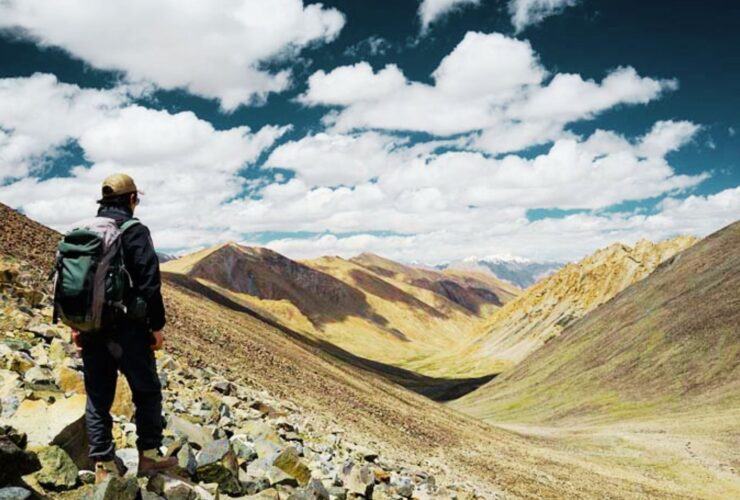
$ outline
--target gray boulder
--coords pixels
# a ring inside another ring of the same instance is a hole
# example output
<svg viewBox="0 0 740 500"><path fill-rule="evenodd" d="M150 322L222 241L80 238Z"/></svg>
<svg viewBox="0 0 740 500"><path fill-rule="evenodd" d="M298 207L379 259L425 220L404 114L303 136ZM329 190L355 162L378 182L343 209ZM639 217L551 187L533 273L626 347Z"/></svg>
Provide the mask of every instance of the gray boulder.
<svg viewBox="0 0 740 500"><path fill-rule="evenodd" d="M0 488L0 500L26 500L32 498L32 493L28 490L23 487L10 487Z"/></svg>
<svg viewBox="0 0 740 500"><path fill-rule="evenodd" d="M135 500L139 493L139 485L135 477L119 478L114 476L94 487L93 500Z"/></svg>

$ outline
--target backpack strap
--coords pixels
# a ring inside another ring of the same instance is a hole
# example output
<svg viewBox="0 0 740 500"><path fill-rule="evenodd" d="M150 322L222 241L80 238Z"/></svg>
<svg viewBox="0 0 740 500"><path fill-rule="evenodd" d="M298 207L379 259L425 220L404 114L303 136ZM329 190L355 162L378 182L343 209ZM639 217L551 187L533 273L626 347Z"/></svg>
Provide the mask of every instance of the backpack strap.
<svg viewBox="0 0 740 500"><path fill-rule="evenodd" d="M136 218L130 218L122 224L121 223L120 228L121 232L124 232L131 227L135 225L140 224L140 221Z"/></svg>

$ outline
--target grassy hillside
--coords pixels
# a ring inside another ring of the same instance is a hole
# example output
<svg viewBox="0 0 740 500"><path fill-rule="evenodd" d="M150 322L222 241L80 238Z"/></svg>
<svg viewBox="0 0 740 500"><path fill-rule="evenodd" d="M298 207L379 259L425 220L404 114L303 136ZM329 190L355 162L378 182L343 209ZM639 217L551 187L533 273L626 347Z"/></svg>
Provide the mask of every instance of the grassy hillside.
<svg viewBox="0 0 740 500"><path fill-rule="evenodd" d="M651 417L661 414L731 411L736 412L740 409L740 243L740 223L735 223L714 234L663 264L647 278L632 286L567 329L512 370L475 392L455 402L453 406L483 419L537 423L594 422Z"/></svg>

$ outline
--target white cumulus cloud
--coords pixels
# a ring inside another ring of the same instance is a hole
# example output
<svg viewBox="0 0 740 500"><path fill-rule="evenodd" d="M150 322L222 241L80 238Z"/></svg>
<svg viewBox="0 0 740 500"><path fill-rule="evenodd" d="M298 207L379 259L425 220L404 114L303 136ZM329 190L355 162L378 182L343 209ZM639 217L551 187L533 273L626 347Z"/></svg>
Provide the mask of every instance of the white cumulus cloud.
<svg viewBox="0 0 740 500"><path fill-rule="evenodd" d="M325 8L320 4L304 5L302 0L272 0L265 2L246 0L211 0L204 2L129 0L68 0L51 2L44 0L7 0L0 3L0 28L15 29L43 45L59 46L97 68L122 71L132 81L149 81L165 89L182 88L199 95L218 99L224 109L233 109L241 104L261 101L270 93L285 90L291 82L290 70L271 71L260 67L262 63L286 57L314 43L323 43L333 40L344 25L345 18L338 10Z"/></svg>
<svg viewBox="0 0 740 500"><path fill-rule="evenodd" d="M642 104L658 98L663 92L676 89L678 84L673 80L660 80L641 76L631 67L621 67L610 71L602 81L585 80L578 74L548 74L529 43L496 33L488 34L468 32L460 43L441 62L433 73L434 85L408 80L396 65L389 65L375 72L367 62L339 67L329 72L319 71L310 76L308 89L298 100L308 106L331 106L339 108L328 113L323 120L336 131L343 132L367 128L425 132L439 136L470 133L472 146L494 153L517 151L533 145L546 143L565 136L565 128L569 123L592 118L601 112L622 104Z"/></svg>
<svg viewBox="0 0 740 500"><path fill-rule="evenodd" d="M511 21L517 32L520 32L528 26L538 24L547 17L557 14L567 7L575 5L579 0L510 0L508 6L511 17Z"/></svg>
<svg viewBox="0 0 740 500"><path fill-rule="evenodd" d="M480 0L422 0L418 9L418 13L422 26L422 31L426 31L433 22L437 21L446 15L458 9L468 6L475 6L480 4Z"/></svg>
<svg viewBox="0 0 740 500"><path fill-rule="evenodd" d="M25 172L12 172L0 186L0 200L16 207L22 207L29 216L61 230L94 212L102 180L111 173L123 170L133 176L139 187L147 193L140 208L142 214L155 231L157 242L165 246L194 245L224 235L237 236L233 229L219 224L217 215L220 206L241 193L246 182L239 173L285 132L286 127L266 126L255 132L244 126L218 131L209 123L196 117L192 112L169 113L135 105L122 98L119 90L95 91L57 82L51 75L35 75L29 78L0 79L0 128L10 130L11 140L27 136L34 146L18 153L19 164L26 165ZM77 141L91 166L76 166L65 176L45 178L34 166L66 141ZM0 159L6 156L6 145L0 143ZM197 239L187 240L186 234L200 233Z"/></svg>
<svg viewBox="0 0 740 500"><path fill-rule="evenodd" d="M657 241L683 234L689 234L702 237L735 221L740 210L740 188L730 188L709 196L691 196L685 199L669 198L660 204L658 213L648 216L636 213L594 214L577 214L559 218L549 218L533 221L522 218L491 217L478 231L459 230L453 227L441 228L410 235L389 235L363 234L341 237L330 233L313 238L284 238L271 241L268 246L279 252L298 258L311 258L323 255L336 255L351 257L363 251L370 251L398 260L433 264L455 259L463 259L473 254L483 255L488 253L525 255L534 259L564 261L576 260L616 241L631 244L642 238Z"/></svg>

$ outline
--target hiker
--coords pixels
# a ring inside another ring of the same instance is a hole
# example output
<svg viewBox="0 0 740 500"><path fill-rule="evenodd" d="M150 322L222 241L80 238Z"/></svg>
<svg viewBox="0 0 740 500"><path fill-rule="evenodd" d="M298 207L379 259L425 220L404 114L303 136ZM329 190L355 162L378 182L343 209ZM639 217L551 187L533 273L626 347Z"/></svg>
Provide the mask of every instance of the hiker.
<svg viewBox="0 0 740 500"><path fill-rule="evenodd" d="M174 466L178 463L175 457L166 458L160 455L163 426L161 385L157 372L154 351L162 349L165 318L158 258L155 252L148 228L132 217L141 195L130 175L118 173L104 179L97 216L114 220L119 229L120 249L124 271L131 278L124 302L129 305L123 312L91 333L73 330L73 341L81 351L84 368L84 380L87 397L85 418L89 443L89 456L95 463L96 484L113 475L122 475L126 470L115 455L110 411L114 398L119 369L126 378L133 396L139 455L138 475L148 475Z"/></svg>

